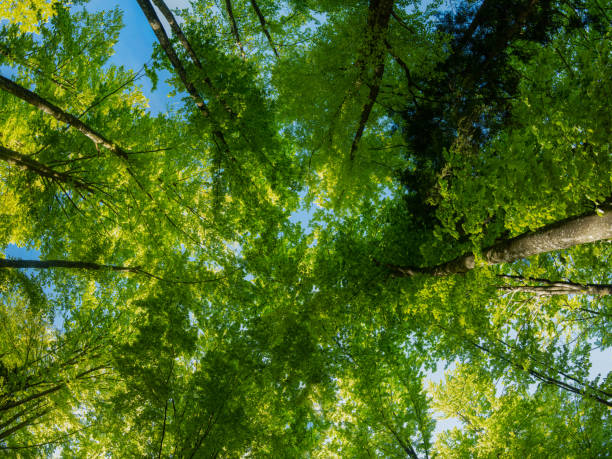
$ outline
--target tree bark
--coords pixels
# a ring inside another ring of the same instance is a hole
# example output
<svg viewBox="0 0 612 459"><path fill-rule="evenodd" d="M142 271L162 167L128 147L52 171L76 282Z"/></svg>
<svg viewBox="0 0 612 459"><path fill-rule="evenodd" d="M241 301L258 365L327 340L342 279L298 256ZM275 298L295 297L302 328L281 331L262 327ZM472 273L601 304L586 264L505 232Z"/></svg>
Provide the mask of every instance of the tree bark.
<svg viewBox="0 0 612 459"><path fill-rule="evenodd" d="M240 50L242 58L244 59L245 54L239 33L237 25L235 18L233 14L233 10L231 0L225 0L225 6L227 14L229 19L231 32L235 40L236 44Z"/></svg>
<svg viewBox="0 0 612 459"><path fill-rule="evenodd" d="M368 57L374 64L374 73L367 100L362 110L358 126L350 150L350 160L353 160L370 115L379 93L385 66L384 37L387 31L390 18L393 11L394 0L370 0L367 24L367 29L369 44Z"/></svg>
<svg viewBox="0 0 612 459"><path fill-rule="evenodd" d="M279 58L279 54L274 44L270 34L267 28L267 23L256 1L257 0L250 0L252 6L258 18L261 25L263 31L272 49L274 54L277 59Z"/></svg>
<svg viewBox="0 0 612 459"><path fill-rule="evenodd" d="M203 71L205 70L201 62L187 38L184 34L175 17L171 11L163 0L153 0L153 2L160 10L168 22L173 32L179 40L186 51L197 68ZM211 91L216 99L223 105L225 110L233 116L234 114L231 108L223 98L219 95L219 91L215 88L209 77L204 75L203 80L205 84Z"/></svg>
<svg viewBox="0 0 612 459"><path fill-rule="evenodd" d="M123 149L81 121L76 117L64 111L50 102L29 90L0 75L0 88L48 114L52 116L56 119L73 127L82 133L96 144L102 146L124 160L128 160L128 153Z"/></svg>
<svg viewBox="0 0 612 459"><path fill-rule="evenodd" d="M137 0L140 7L146 17L162 48L178 75L190 96L194 101L200 111L205 117L209 117L210 113L206 103L202 98L194 86L189 80L185 69L179 59L154 9L149 0Z"/></svg>
<svg viewBox="0 0 612 459"><path fill-rule="evenodd" d="M15 151L0 145L0 159L22 170L28 171L56 182L64 183L87 191L93 193L94 191L92 187L84 182L71 176L70 174L63 172L58 172L44 164L34 160L27 156Z"/></svg>
<svg viewBox="0 0 612 459"><path fill-rule="evenodd" d="M204 117L209 119L210 115L209 108L191 81L188 79L186 71L179 59L154 9L149 0L137 0L140 7L146 17L158 40L165 53L189 94ZM230 159L235 160L229 154L229 148L223 134L217 124L213 120L213 136L220 144L223 151L227 154Z"/></svg>
<svg viewBox="0 0 612 459"><path fill-rule="evenodd" d="M484 265L491 265L508 263L535 255L568 248L578 245L612 239L612 206L605 205L601 214L594 212L556 222L535 231L529 232L501 242L483 250L481 257ZM386 265L397 277L410 277L416 274L425 274L437 276L466 273L476 267L476 258L471 252L437 266L423 268Z"/></svg>
<svg viewBox="0 0 612 459"><path fill-rule="evenodd" d="M90 262L63 260L34 260L12 259L0 259L0 269L4 268L21 269L38 269L61 268L88 270L109 270L116 271L141 272L140 268L136 267L130 267L111 265L107 265Z"/></svg>
<svg viewBox="0 0 612 459"><path fill-rule="evenodd" d="M544 285L505 285L496 287L500 290L514 292L530 293L539 296L566 295L571 294L582 295L584 294L594 296L605 296L612 295L612 284L583 284L571 282L557 281L551 281L546 279L536 278L525 278L521 276L503 275L498 275L498 277L515 280L536 282Z"/></svg>

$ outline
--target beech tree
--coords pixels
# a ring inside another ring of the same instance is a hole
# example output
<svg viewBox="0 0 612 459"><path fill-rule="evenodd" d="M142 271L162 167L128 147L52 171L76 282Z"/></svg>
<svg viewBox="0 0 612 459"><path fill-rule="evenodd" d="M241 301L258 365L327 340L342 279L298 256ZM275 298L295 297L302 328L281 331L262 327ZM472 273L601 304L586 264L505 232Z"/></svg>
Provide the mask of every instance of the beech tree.
<svg viewBox="0 0 612 459"><path fill-rule="evenodd" d="M180 11L164 0L138 0L141 30L154 41L150 59L119 65L112 53L121 29L122 9L89 13L87 1L40 1L0 5L0 375L0 451L20 457L82 456L211 457L381 457L604 456L609 449L612 382L607 368L593 367L593 355L610 350L612 228L610 34L611 3L607 0L421 2L409 0L254 0L194 1ZM164 77L176 105L153 115L139 81L146 76L155 88ZM435 423L442 417L456 418L458 426L440 432ZM38 250L26 260L11 256L14 246ZM432 384L433 373L448 369L443 379Z"/></svg>

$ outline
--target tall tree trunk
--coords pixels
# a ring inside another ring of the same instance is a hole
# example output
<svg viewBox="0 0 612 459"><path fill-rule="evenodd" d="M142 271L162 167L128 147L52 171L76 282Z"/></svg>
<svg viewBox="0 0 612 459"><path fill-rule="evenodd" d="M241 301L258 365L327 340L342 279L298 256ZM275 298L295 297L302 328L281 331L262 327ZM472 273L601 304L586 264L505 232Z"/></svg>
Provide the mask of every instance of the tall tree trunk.
<svg viewBox="0 0 612 459"><path fill-rule="evenodd" d="M236 43L236 45L240 50L242 59L245 59L245 54L239 33L237 25L235 18L233 14L233 10L231 0L225 0L225 6L227 14L229 19L231 31Z"/></svg>
<svg viewBox="0 0 612 459"><path fill-rule="evenodd" d="M267 39L272 49L274 54L277 59L279 58L279 54L274 44L270 34L267 27L267 23L256 1L257 0L250 0L252 6L258 18L262 28L263 32Z"/></svg>
<svg viewBox="0 0 612 459"><path fill-rule="evenodd" d="M123 149L81 121L76 117L70 114L33 92L0 75L0 88L48 114L52 116L59 121L70 125L81 132L96 144L102 146L124 160L128 160L128 153Z"/></svg>
<svg viewBox="0 0 612 459"><path fill-rule="evenodd" d="M23 269L38 269L61 268L88 270L108 270L117 271L138 272L142 272L139 267L130 267L111 265L107 265L90 262L63 260L34 260L12 259L0 259L0 269L4 268Z"/></svg>
<svg viewBox="0 0 612 459"><path fill-rule="evenodd" d="M612 295L612 284L583 284L571 282L557 281L551 281L546 279L536 278L526 278L521 276L505 275L498 275L498 277L514 280L526 281L531 282L535 282L546 285L505 285L496 287L500 290L511 292L531 293L540 296L564 295L573 294L580 295L603 296Z"/></svg>
<svg viewBox="0 0 612 459"><path fill-rule="evenodd" d="M608 205L603 208L601 215L595 212L574 217L550 224L536 231L528 232L518 236L501 242L483 250L481 258L484 264L489 265L508 263L535 255L557 250L562 250L578 245L612 239L612 206ZM416 274L425 274L437 276L465 273L477 267L475 257L471 252L448 262L432 267L421 268L386 265L397 277L410 277Z"/></svg>
<svg viewBox="0 0 612 459"><path fill-rule="evenodd" d="M69 174L64 172L58 172L44 164L32 159L25 155L0 145L0 159L22 170L28 171L56 182L64 183L68 185L88 191L93 193L94 191L92 187L86 183L73 177Z"/></svg>
<svg viewBox="0 0 612 459"><path fill-rule="evenodd" d="M210 113L207 105L198 92L193 84L189 80L185 69L179 59L154 9L149 0L137 0L140 7L147 19L161 46L171 63L189 94L204 117L209 117Z"/></svg>
<svg viewBox="0 0 612 459"><path fill-rule="evenodd" d="M189 94L204 117L209 119L210 115L209 108L191 81L188 79L186 71L179 59L154 9L149 0L137 0L140 7L147 19L165 53ZM228 155L229 159L235 160L229 154L229 148L224 136L216 122L212 121L213 125L213 136L219 142L221 150Z"/></svg>
<svg viewBox="0 0 612 459"><path fill-rule="evenodd" d="M152 0L162 13L170 25L173 32L179 40L186 51L197 68L204 72L204 68L201 62L187 38L184 34L176 19L171 11L163 0ZM215 98L223 105L225 110L233 116L234 116L234 112L224 99L219 95L219 91L215 88L212 82L208 76L204 75L203 80L205 84L213 94Z"/></svg>
<svg viewBox="0 0 612 459"><path fill-rule="evenodd" d="M379 93L385 66L385 54L384 39L387 31L390 18L393 11L394 0L370 0L367 24L368 45L367 56L368 60L374 64L374 74L370 87L368 98L363 108L354 138L350 150L350 161L354 160L355 154L374 105L377 99Z"/></svg>

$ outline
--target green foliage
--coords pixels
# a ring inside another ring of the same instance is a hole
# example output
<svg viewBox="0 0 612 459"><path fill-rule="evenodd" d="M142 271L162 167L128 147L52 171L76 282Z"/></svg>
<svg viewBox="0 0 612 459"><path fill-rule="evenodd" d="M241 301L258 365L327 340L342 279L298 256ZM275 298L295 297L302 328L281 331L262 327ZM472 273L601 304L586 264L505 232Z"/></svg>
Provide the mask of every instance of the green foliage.
<svg viewBox="0 0 612 459"><path fill-rule="evenodd" d="M612 194L610 142L610 2L601 0L534 2L460 2L453 13L440 2L396 1L388 17L379 18L387 2L313 0L261 1L241 0L230 2L244 52L239 49L224 2L197 0L176 16L197 60L175 35L170 39L188 79L207 106L205 116L187 96L170 111L152 117L135 71L114 65L112 57L122 24L121 9L92 13L55 1L1 3L0 62L14 83L39 95L38 103L0 90L0 145L9 152L0 157L0 250L9 255L11 244L38 249L42 260L72 260L89 269L54 268L36 273L0 267L0 452L17 457L469 457L606 457L610 448L611 375L591 376L593 352L610 352L612 296L609 292L611 244L604 240L483 267L487 246L585 212L607 214ZM187 94L184 83L159 45L145 71L155 84L164 71L175 98ZM473 253L475 267L462 274L434 276L436 266ZM436 431L436 417L458 418L459 427ZM430 385L431 374L444 365L453 368L442 382ZM86 128L58 120L60 111L77 117ZM572 287L571 293L549 295L551 285Z"/></svg>

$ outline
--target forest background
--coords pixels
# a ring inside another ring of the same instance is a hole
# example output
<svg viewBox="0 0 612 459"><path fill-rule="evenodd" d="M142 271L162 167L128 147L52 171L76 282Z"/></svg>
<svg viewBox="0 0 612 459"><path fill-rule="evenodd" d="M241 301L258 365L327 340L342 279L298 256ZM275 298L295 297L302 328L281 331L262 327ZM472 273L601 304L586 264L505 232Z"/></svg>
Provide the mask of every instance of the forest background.
<svg viewBox="0 0 612 459"><path fill-rule="evenodd" d="M145 1L121 3L128 35L120 35L120 15L98 2L78 2L67 8L53 2L2 2L2 136L0 144L4 260L0 264L3 330L0 339L0 448L19 456L130 454L161 457L307 456L324 457L462 457L469 456L600 457L610 449L610 243L612 224L610 213L610 5L604 1L419 3L382 1L195 2L171 28L172 16ZM433 371L451 365L441 383L426 388ZM433 429L439 416L454 418L456 429ZM160 15L173 42L165 41L152 11ZM149 60L152 40L160 43Z"/></svg>

